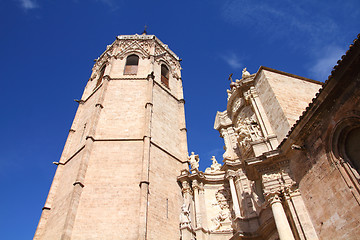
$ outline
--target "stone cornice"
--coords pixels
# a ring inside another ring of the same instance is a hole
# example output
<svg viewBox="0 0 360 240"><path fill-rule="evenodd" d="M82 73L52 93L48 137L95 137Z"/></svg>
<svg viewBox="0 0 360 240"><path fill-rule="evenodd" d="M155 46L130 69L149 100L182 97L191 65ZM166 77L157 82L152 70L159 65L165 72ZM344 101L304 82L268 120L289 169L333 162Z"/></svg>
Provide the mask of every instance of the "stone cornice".
<svg viewBox="0 0 360 240"><path fill-rule="evenodd" d="M225 111L221 112L218 111L216 115L214 125L214 129L218 130L219 132L222 128L226 128L232 125L232 122L230 118L228 117L226 109Z"/></svg>
<svg viewBox="0 0 360 240"><path fill-rule="evenodd" d="M208 184L212 184L223 183L223 182L225 179L225 172L214 173L208 174L210 173L204 173L200 171L192 173L186 170L184 170L180 173L182 174L176 179L181 182L185 180L190 182L194 180L196 180L200 183Z"/></svg>

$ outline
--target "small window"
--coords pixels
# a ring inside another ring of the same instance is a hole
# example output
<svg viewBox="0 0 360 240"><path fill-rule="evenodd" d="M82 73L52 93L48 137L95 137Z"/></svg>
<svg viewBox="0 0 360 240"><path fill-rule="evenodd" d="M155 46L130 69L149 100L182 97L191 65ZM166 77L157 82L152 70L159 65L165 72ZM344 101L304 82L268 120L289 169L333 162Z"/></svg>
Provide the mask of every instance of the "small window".
<svg viewBox="0 0 360 240"><path fill-rule="evenodd" d="M101 69L100 72L99 77L96 84L95 88L96 88L101 84L104 74L106 66L105 64Z"/></svg>
<svg viewBox="0 0 360 240"><path fill-rule="evenodd" d="M161 82L165 84L168 88L169 86L169 71L167 67L165 66L167 65L162 64L161 67Z"/></svg>
<svg viewBox="0 0 360 240"><path fill-rule="evenodd" d="M137 74L139 58L137 55L131 55L127 57L125 67L124 74L127 75L135 75Z"/></svg>

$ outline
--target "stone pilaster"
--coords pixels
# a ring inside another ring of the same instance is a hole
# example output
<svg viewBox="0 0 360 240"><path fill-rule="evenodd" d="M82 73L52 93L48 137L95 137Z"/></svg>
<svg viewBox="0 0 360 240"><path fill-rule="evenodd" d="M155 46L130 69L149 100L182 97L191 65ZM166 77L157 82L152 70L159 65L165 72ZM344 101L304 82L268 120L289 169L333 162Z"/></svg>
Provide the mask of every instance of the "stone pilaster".
<svg viewBox="0 0 360 240"><path fill-rule="evenodd" d="M271 150L275 150L278 145L278 141L269 121L266 114L256 90L255 87L250 87L250 91L249 89L245 94L244 92L245 98L248 102L249 101L255 114L258 121L263 134L264 138L268 140L267 145L270 151Z"/></svg>
<svg viewBox="0 0 360 240"><path fill-rule="evenodd" d="M278 192L271 192L266 195L266 198L270 205L272 210L276 226L280 239L281 240L295 240L294 236L284 210L281 200L280 193Z"/></svg>
<svg viewBox="0 0 360 240"><path fill-rule="evenodd" d="M294 188L296 187L294 185L292 188L288 187L285 191L285 200L288 206L293 220L300 239L303 240L318 240L318 238L316 232L304 203L300 192L298 188Z"/></svg>

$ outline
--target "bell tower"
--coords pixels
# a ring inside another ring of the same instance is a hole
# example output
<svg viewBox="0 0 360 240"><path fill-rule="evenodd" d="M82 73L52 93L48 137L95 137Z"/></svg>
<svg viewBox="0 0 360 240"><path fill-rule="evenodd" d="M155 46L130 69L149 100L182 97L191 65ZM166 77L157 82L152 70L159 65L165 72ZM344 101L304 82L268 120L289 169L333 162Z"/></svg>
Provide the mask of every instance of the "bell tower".
<svg viewBox="0 0 360 240"><path fill-rule="evenodd" d="M143 34L144 35L122 35L117 38L96 61L82 96L61 157L57 163L57 168L34 238L36 239L177 239L179 235L179 218L182 202L182 198L177 181L177 176L181 170L187 168L187 144L180 60L172 51L155 36Z"/></svg>

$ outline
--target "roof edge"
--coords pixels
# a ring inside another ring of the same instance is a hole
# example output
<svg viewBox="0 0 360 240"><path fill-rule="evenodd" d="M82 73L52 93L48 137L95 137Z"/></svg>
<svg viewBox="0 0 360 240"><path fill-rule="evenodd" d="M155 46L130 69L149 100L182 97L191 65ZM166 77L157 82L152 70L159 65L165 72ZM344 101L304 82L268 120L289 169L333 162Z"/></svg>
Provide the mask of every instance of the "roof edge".
<svg viewBox="0 0 360 240"><path fill-rule="evenodd" d="M295 78L306 81L316 84L322 85L325 83L311 79L304 77L289 73L282 71L267 67L261 65L257 72L254 78L255 79L257 78L261 71L261 70L265 70L280 74Z"/></svg>

